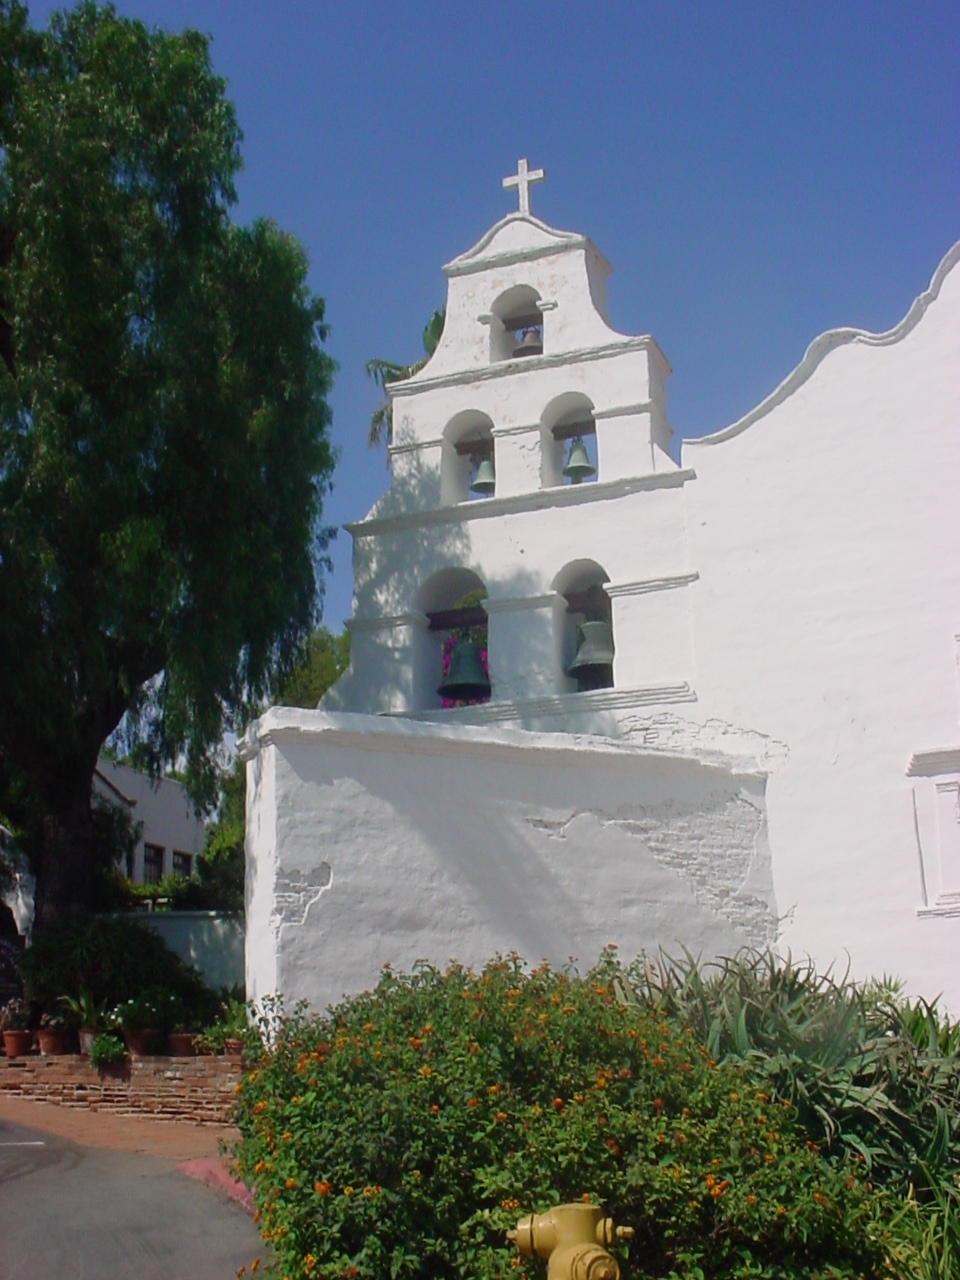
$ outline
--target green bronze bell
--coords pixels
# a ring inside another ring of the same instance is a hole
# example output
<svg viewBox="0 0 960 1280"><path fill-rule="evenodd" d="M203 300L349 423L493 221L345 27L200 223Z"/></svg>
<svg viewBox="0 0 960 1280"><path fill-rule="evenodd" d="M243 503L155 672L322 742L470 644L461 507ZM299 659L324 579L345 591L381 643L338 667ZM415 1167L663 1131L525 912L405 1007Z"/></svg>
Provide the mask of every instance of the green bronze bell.
<svg viewBox="0 0 960 1280"><path fill-rule="evenodd" d="M491 687L488 675L483 666L480 655L480 646L470 640L460 640L453 649L447 673L437 690L438 696L459 701L488 698L491 692Z"/></svg>
<svg viewBox="0 0 960 1280"><path fill-rule="evenodd" d="M565 673L577 681L579 691L613 687L613 672L612 667L615 651L610 623L602 620L584 621L578 628L576 657Z"/></svg>
<svg viewBox="0 0 960 1280"><path fill-rule="evenodd" d="M490 496L494 494L496 486L494 462L488 456L480 461L473 481L470 486L471 491L482 496Z"/></svg>
<svg viewBox="0 0 960 1280"><path fill-rule="evenodd" d="M582 438L578 436L572 439L566 464L563 468L562 474L574 484L580 484L583 479L596 474L596 469L591 463Z"/></svg>

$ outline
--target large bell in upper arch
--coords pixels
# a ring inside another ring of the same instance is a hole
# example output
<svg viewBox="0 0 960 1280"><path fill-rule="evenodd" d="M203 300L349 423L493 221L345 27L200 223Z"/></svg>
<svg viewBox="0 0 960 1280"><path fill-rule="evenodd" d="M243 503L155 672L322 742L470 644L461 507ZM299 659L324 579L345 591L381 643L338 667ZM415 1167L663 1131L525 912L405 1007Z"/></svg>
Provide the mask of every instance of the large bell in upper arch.
<svg viewBox="0 0 960 1280"><path fill-rule="evenodd" d="M611 624L603 619L581 622L577 632L577 652L574 661L566 670L567 675L576 680L580 692L597 689L613 687L613 663L615 652Z"/></svg>
<svg viewBox="0 0 960 1280"><path fill-rule="evenodd" d="M481 660L479 644L467 639L458 641L451 653L448 670L437 690L439 697L462 701L489 698L491 691L490 680Z"/></svg>
<svg viewBox="0 0 960 1280"><path fill-rule="evenodd" d="M543 350L541 335L537 328L531 327L523 330L520 342L515 346L512 354L514 358L518 358L541 355Z"/></svg>

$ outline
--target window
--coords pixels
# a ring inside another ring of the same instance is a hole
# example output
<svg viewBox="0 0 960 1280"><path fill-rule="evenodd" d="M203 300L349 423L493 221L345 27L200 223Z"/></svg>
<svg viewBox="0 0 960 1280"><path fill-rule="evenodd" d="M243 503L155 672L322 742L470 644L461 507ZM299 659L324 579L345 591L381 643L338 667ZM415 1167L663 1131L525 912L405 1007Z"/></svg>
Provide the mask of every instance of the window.
<svg viewBox="0 0 960 1280"><path fill-rule="evenodd" d="M185 878L189 878L192 870L192 857L190 854L174 850L172 857L172 867L174 875Z"/></svg>
<svg viewBox="0 0 960 1280"><path fill-rule="evenodd" d="M581 393L566 393L551 401L544 411L541 422L541 483L544 488L570 484L577 484L595 479L598 471L598 461L593 403Z"/></svg>
<svg viewBox="0 0 960 1280"><path fill-rule="evenodd" d="M412 655L413 706L417 711L489 701L490 696L487 653L487 615L483 602L488 592L481 579L469 569L450 567L432 576L419 590L416 603L417 610L426 615L426 625L415 633ZM449 686L462 683L465 687L456 691Z"/></svg>
<svg viewBox="0 0 960 1280"><path fill-rule="evenodd" d="M594 561L582 560L567 565L554 580L553 586L557 594L554 609L554 627L558 672L558 692L583 692L613 687L614 650L612 604L602 585L610 579L601 566Z"/></svg>
<svg viewBox="0 0 960 1280"><path fill-rule="evenodd" d="M441 501L446 505L453 505L473 499L492 496L495 490L495 465L493 423L487 415L474 410L466 410L456 415L447 425L444 431L441 458Z"/></svg>
<svg viewBox="0 0 960 1280"><path fill-rule="evenodd" d="M530 286L514 286L500 296L493 305L491 315L491 358L492 362L540 355L543 351L543 317L538 305L541 296Z"/></svg>
<svg viewBox="0 0 960 1280"><path fill-rule="evenodd" d="M158 884L163 874L164 848L153 844L144 843L144 884Z"/></svg>

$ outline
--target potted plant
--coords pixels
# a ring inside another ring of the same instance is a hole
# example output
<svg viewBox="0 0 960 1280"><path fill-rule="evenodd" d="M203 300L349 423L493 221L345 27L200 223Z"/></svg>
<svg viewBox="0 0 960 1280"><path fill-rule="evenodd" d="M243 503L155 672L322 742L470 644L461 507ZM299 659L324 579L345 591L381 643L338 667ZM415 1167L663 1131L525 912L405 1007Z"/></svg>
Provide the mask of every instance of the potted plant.
<svg viewBox="0 0 960 1280"><path fill-rule="evenodd" d="M105 1004L94 1000L90 992L84 989L77 997L65 995L60 997L60 1002L67 1011L71 1023L76 1026L80 1053L85 1055L90 1053L93 1041L97 1033L105 1024Z"/></svg>
<svg viewBox="0 0 960 1280"><path fill-rule="evenodd" d="M45 1056L55 1056L64 1053L65 1020L61 1014L44 1013L41 1017L40 1023L37 1033L37 1037L40 1053Z"/></svg>
<svg viewBox="0 0 960 1280"><path fill-rule="evenodd" d="M197 1038L197 1046L201 1052L214 1054L221 1052L229 1056L240 1056L251 1037L247 1005L242 1000L228 999L222 1007L221 1017Z"/></svg>
<svg viewBox="0 0 960 1280"><path fill-rule="evenodd" d="M113 1068L119 1067L126 1061L127 1051L125 1045L116 1035L108 1032L98 1032L94 1034L90 1049L90 1060L92 1065L96 1067L101 1074Z"/></svg>
<svg viewBox="0 0 960 1280"><path fill-rule="evenodd" d="M169 1032L168 1039L170 1056L187 1057L195 1055L197 1036L194 1029L188 1026L184 1020L181 1018L176 1020L174 1029Z"/></svg>
<svg viewBox="0 0 960 1280"><path fill-rule="evenodd" d="M28 1004L23 999L13 998L0 1009L0 1032L2 1036L5 1054L10 1059L25 1055L29 1052L32 1040L32 1033L30 1029L30 1012Z"/></svg>
<svg viewBox="0 0 960 1280"><path fill-rule="evenodd" d="M163 989L149 989L138 996L123 1002L115 1007L110 1016L110 1024L121 1031L131 1056L136 1059L157 1052L158 1043L165 1031L176 1019L179 1003L173 994Z"/></svg>

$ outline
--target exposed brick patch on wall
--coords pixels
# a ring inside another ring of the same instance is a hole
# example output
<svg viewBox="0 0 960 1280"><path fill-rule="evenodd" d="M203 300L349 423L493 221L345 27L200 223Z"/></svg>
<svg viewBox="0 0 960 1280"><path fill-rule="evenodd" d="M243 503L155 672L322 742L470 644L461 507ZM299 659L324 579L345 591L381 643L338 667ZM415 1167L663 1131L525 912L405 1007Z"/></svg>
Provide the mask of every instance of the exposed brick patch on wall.
<svg viewBox="0 0 960 1280"><path fill-rule="evenodd" d="M164 1119L219 1126L228 1122L242 1066L237 1058L205 1056L188 1058L153 1057L127 1061L123 1066L99 1071L90 1065L88 1058L77 1055L46 1057L32 1055L14 1059L0 1058L0 1096L23 1097L63 1106L124 1115L143 1114Z"/></svg>

